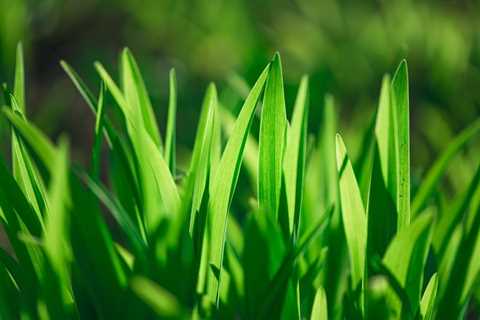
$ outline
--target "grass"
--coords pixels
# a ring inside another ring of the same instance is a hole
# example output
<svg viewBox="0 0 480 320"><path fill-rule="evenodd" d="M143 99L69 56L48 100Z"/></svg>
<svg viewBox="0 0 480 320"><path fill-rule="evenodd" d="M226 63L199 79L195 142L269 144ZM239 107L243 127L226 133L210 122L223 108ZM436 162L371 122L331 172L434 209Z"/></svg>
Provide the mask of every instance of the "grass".
<svg viewBox="0 0 480 320"><path fill-rule="evenodd" d="M392 78L384 77L374 124L367 129L359 160L352 161L337 127L333 97L326 97L318 132L314 137L308 129L310 103L308 77L302 77L289 122L285 104L281 59L276 53L249 91L236 117L223 106L214 83L208 86L200 112L194 145L185 175L180 177L176 154L176 129L177 91L175 71L170 71L168 117L164 140L138 66L131 52L125 48L120 57L120 82L116 83L100 62L94 63L101 82L97 98L65 61L60 63L95 116L94 139L89 167L71 163L68 138L62 137L54 144L27 119L22 50L19 45L13 90L4 85L5 104L1 115L11 124L11 169L2 156L0 163L0 216L11 250L0 249L0 319L134 318L216 318L407 319L462 318L478 302L480 291L477 284L480 268L480 166L467 187L450 200L439 185L452 159L480 132L480 118L457 135L426 173L416 192L411 195L408 78L407 63L403 60ZM239 178L247 192L248 198L236 195ZM106 221L109 215L115 222L108 227Z"/></svg>

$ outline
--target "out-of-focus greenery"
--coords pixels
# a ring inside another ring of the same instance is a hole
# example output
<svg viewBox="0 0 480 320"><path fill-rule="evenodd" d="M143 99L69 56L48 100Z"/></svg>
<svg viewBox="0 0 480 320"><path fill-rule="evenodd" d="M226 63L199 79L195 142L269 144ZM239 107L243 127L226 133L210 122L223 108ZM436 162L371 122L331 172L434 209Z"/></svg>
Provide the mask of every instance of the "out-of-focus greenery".
<svg viewBox="0 0 480 320"><path fill-rule="evenodd" d="M117 62L117 52L127 44L139 59L147 84L166 84L169 67L176 67L179 81L179 145L191 145L194 134L192 128L199 111L197 106L208 80L214 80L222 88L236 84L234 74L243 74L251 84L259 69L275 50L280 51L288 68L285 75L287 97L293 97L295 85L303 72L311 75L312 101L322 101L326 93L333 93L341 109L341 118L347 125L344 134L351 143L354 155L361 143L358 130L368 124L375 106L383 71L390 70L402 58L407 58L410 63L413 141L412 160L415 168L427 166L446 141L480 113L480 5L474 1L364 1L358 2L326 0L263 1L219 0L183 1L115 0L46 0L42 1L0 0L0 80L10 82L16 42L22 40L26 49L27 65L32 72L26 82L30 88L33 119L52 136L68 130L77 145L91 145L90 128L93 122L58 64L59 59L64 59L78 69L89 84L98 83L91 60L107 61L110 68ZM162 120L166 118L167 100L166 85L149 88L157 116ZM310 127L316 129L320 106L313 106ZM457 172L453 178L465 182L465 174ZM73 149L74 156L81 159L81 152Z"/></svg>

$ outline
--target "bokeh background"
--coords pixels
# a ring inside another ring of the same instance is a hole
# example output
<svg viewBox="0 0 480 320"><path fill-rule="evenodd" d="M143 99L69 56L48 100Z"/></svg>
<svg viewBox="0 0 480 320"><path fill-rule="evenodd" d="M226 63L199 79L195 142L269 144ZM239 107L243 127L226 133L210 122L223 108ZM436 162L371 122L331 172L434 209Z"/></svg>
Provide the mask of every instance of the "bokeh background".
<svg viewBox="0 0 480 320"><path fill-rule="evenodd" d="M63 131L71 137L75 161L87 162L92 141L93 117L59 65L59 59L66 59L96 92L100 83L92 64L99 59L112 72L118 72L116 64L120 50L127 45L138 59L162 129L166 118L168 69L175 66L179 83L177 138L180 153L192 144L202 96L209 81L215 81L224 97L239 91L239 75L251 84L275 51L280 51L283 61L288 107L292 105L300 76L306 72L311 78L311 132L316 128L315 114L322 108L325 94L330 93L335 97L341 122L340 127L353 154L358 150L364 130L374 115L382 77L386 73L393 73L400 60L406 58L409 66L411 98L412 158L414 180L421 177L422 170L429 165L452 137L480 114L480 3L476 1L409 1L267 0L263 1L223 0L151 0L0 0L0 82L12 83L17 41L23 41L27 70L27 105L29 117L54 139ZM451 168L449 183L454 188L468 180L478 155L478 147L469 147ZM6 141L8 128L3 123L0 130L2 141Z"/></svg>

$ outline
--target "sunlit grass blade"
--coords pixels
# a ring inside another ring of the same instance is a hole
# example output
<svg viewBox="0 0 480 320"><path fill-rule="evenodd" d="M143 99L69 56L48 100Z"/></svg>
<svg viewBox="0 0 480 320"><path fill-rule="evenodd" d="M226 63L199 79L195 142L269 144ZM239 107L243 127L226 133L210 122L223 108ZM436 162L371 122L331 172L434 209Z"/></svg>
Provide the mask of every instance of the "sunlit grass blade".
<svg viewBox="0 0 480 320"><path fill-rule="evenodd" d="M45 187L42 179L35 165L14 130L12 130L11 144L12 152L12 165L15 178L26 195L28 199L32 204L37 213L39 219L43 224L41 213L47 205ZM12 110L17 112L24 117L26 116L25 80L24 61L22 44L20 42L17 47L15 70L15 75L13 96L9 98Z"/></svg>
<svg viewBox="0 0 480 320"><path fill-rule="evenodd" d="M165 141L165 158L173 175L175 175L176 171L176 151L175 147L176 141L176 121L177 99L177 93L176 74L174 69L171 69L169 73L169 91L168 114Z"/></svg>
<svg viewBox="0 0 480 320"><path fill-rule="evenodd" d="M209 247L210 251L208 263L221 271L222 265L229 206L234 192L241 165L245 143L254 114L255 108L270 69L270 65L268 65L261 74L252 89L244 104L240 113L237 118L235 127L228 141L217 169L217 173L214 177L212 191L212 196L209 203L208 222L207 228L211 230L209 241ZM219 286L218 279L211 273L208 278L208 295L212 302L218 301L218 292Z"/></svg>
<svg viewBox="0 0 480 320"><path fill-rule="evenodd" d="M17 46L16 58L15 73L14 89L13 93L18 104L19 108L22 113L25 113L26 109L25 96L25 75L24 66L23 47L20 42Z"/></svg>
<svg viewBox="0 0 480 320"><path fill-rule="evenodd" d="M480 133L480 120L477 120L462 131L449 143L447 147L437 159L426 174L413 200L412 207L412 215L420 212L424 207L429 199L435 191L437 186L444 174L450 162L476 134Z"/></svg>
<svg viewBox="0 0 480 320"><path fill-rule="evenodd" d="M284 174L288 208L288 217L290 234L296 237L299 230L298 229L303 192L306 149L308 109L308 103L307 99L308 93L308 79L305 75L301 81L294 108L291 124L287 131L287 144L285 152L284 169L283 167Z"/></svg>
<svg viewBox="0 0 480 320"><path fill-rule="evenodd" d="M152 281L146 278L140 276L136 276L130 280L130 287L136 295L148 305L156 314L158 316L162 318L173 318L177 319L187 317L183 309L175 297L169 292Z"/></svg>
<svg viewBox="0 0 480 320"><path fill-rule="evenodd" d="M3 108L2 110L4 114L19 134L28 144L30 148L34 151L37 156L41 160L45 167L50 170L54 170L51 160L55 158L55 148L51 143L37 128L33 126L25 119L13 111L12 111L7 108Z"/></svg>
<svg viewBox="0 0 480 320"><path fill-rule="evenodd" d="M375 134L380 158L381 170L385 184L390 192L394 189L391 185L395 182L390 180L391 176L390 171L395 170L396 165L390 150L390 144L392 140L393 130L392 132L393 124L391 122L392 118L391 114L392 110L390 106L390 77L386 74L382 81L382 85L376 119ZM390 194L394 197L393 193Z"/></svg>
<svg viewBox="0 0 480 320"><path fill-rule="evenodd" d="M398 219L397 226L399 230L408 225L410 221L410 138L409 115L409 92L407 62L404 59L400 64L392 79L391 86L391 94L392 112L395 113L394 120L394 126L396 133L396 146L397 150L396 154L397 160L397 189L396 202L398 214Z"/></svg>
<svg viewBox="0 0 480 320"><path fill-rule="evenodd" d="M128 48L125 48L122 53L121 58L122 82L124 94L127 106L132 112L130 113L136 116L141 117L140 122L143 122L145 128L148 133L157 146L162 147L161 135L157 126L155 115L142 77L140 73L139 68L132 54Z"/></svg>
<svg viewBox="0 0 480 320"><path fill-rule="evenodd" d="M102 141L102 135L104 124L105 117L104 104L104 87L103 83L100 87L100 91L97 104L97 110L95 122L95 133L93 149L92 154L92 173L94 177L98 179L100 174L100 160Z"/></svg>
<svg viewBox="0 0 480 320"><path fill-rule="evenodd" d="M167 164L160 149L160 145L155 143L156 130L150 122L154 120L154 116L150 114L151 107L144 86L132 57L127 50L122 53L123 78L126 95L123 94L100 63L96 63L95 66L106 86L112 94L124 116L129 136L134 150L140 188L143 204L143 214L148 232L153 233L157 228L161 220L165 217L174 217L178 212L180 202L178 191ZM158 201L158 195L161 195L161 202ZM159 144L161 142L160 138L156 138ZM150 127L150 132L146 130Z"/></svg>
<svg viewBox="0 0 480 320"><path fill-rule="evenodd" d="M263 214L271 215L277 221L279 204L283 161L287 125L282 70L280 58L278 53L274 56L266 84L261 116L259 144L259 167L258 194L259 206Z"/></svg>
<svg viewBox="0 0 480 320"><path fill-rule="evenodd" d="M57 318L68 317L68 307L73 301L70 279L70 269L71 251L69 237L70 214L69 209L71 202L69 191L69 159L68 144L64 139L60 143L56 157L53 161L56 169L52 174L48 195L50 204L46 221L45 232L43 238L46 257L43 284L45 293L47 307L49 314L52 318Z"/></svg>
<svg viewBox="0 0 480 320"><path fill-rule="evenodd" d="M321 286L316 292L313 305L310 318L312 320L327 320L328 318L327 304L326 295L324 290Z"/></svg>
<svg viewBox="0 0 480 320"><path fill-rule="evenodd" d="M182 201L184 202L183 206L190 209L190 222L190 233L192 233L195 221L195 217L198 210L200 210L201 203L204 196L204 192L207 185L207 177L211 165L210 161L210 155L212 143L215 114L217 112L218 105L216 88L214 84L210 84L207 89L203 103L191 160L189 172L185 184L185 188Z"/></svg>
<svg viewBox="0 0 480 320"><path fill-rule="evenodd" d="M436 297L438 286L438 276L436 272L431 277L423 294L420 305L420 312L422 319L429 320L433 319L433 315L436 301Z"/></svg>
<svg viewBox="0 0 480 320"><path fill-rule="evenodd" d="M397 234L390 244L383 259L383 262L406 292L412 309L411 312L414 313L418 310L420 302L420 297L424 274L424 269L431 240L433 217L431 213L426 213L419 217L410 225L399 232ZM402 317L408 316L408 314L403 314L402 305L399 299L395 298L392 307L395 310L398 318L402 313Z"/></svg>
<svg viewBox="0 0 480 320"><path fill-rule="evenodd" d="M246 143L245 144L244 159L242 164L245 168L249 176L251 185L253 190L251 191L258 197L257 193L258 179L258 143L255 137L250 133L247 137ZM230 112L223 107L220 110L220 120L223 131L226 133L227 137L230 136L233 130L235 122L235 118Z"/></svg>
<svg viewBox="0 0 480 320"><path fill-rule="evenodd" d="M74 85L80 93L93 113L95 113L97 109L96 103L95 102L96 100L94 96L87 86L74 69L65 61L61 60L60 64L71 80Z"/></svg>
<svg viewBox="0 0 480 320"><path fill-rule="evenodd" d="M336 142L337 165L339 177L339 185L343 223L346 237L350 260L352 287L354 290L360 284L364 278L367 234L367 226L366 215L357 181L355 177L351 163L348 157L344 143L340 135L337 135Z"/></svg>

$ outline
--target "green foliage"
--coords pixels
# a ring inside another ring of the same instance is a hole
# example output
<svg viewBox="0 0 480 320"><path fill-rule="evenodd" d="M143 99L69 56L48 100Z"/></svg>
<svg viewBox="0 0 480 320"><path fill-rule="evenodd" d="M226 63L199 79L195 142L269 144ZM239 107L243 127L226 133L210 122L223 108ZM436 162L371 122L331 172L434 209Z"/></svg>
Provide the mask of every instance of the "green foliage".
<svg viewBox="0 0 480 320"><path fill-rule="evenodd" d="M140 70L128 48L122 51L120 62L120 87L100 63L95 64L101 80L98 99L68 64L60 62L96 117L90 169L71 163L68 141L62 136L55 145L26 118L23 56L19 45L13 93L6 88L7 104L1 112L12 128L12 169L0 158L0 219L12 249L0 251L0 317L9 319L174 318L250 318L319 319L366 318L409 319L459 318L466 314L478 295L480 240L480 166L466 189L451 200L442 190L440 181L451 161L479 131L478 120L456 137L433 165L411 200L408 75L406 61L402 61L391 81L388 75L383 79L377 114L367 131L358 162L352 162L342 137L338 134L333 99L328 96L322 109L319 132L309 136L309 80L303 77L288 121L280 56L276 54L252 86L236 118L227 111L213 83L208 86L201 109L190 161L177 162L176 136L177 84L174 70L170 71L168 115L164 142ZM240 183L246 173L251 183Z"/></svg>

